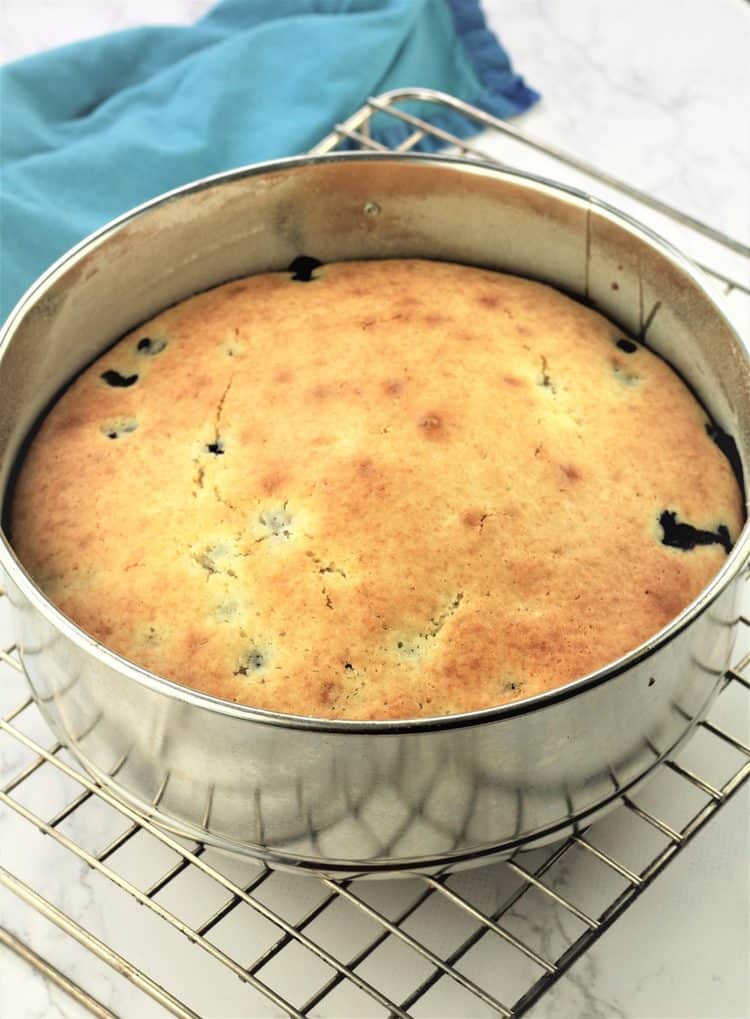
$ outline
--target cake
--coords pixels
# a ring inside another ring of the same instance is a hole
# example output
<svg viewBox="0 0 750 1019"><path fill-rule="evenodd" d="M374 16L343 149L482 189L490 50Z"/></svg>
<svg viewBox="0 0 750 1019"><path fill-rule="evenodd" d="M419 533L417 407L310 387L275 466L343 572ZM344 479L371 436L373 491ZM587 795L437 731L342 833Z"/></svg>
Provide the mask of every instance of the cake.
<svg viewBox="0 0 750 1019"><path fill-rule="evenodd" d="M302 256L287 270L226 283L173 306L125 336L78 376L50 410L28 447L13 494L10 532L19 559L55 605L103 645L157 675L227 701L317 718L388 719L443 715L495 706L558 687L613 661L655 634L694 599L721 567L743 524L742 494L719 431L681 378L662 360L596 312L548 286L490 270L412 259L326 264Z"/></svg>

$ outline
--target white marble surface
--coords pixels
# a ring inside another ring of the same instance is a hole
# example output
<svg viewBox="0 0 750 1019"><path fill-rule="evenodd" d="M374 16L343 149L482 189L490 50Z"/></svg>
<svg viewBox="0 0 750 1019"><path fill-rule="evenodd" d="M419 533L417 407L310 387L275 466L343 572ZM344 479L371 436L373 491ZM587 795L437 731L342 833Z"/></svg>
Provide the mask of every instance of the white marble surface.
<svg viewBox="0 0 750 1019"><path fill-rule="evenodd" d="M738 0L622 0L486 0L489 17L530 82L541 89L545 100L520 120L520 126L747 241L750 230L750 138L746 110L750 94L750 5ZM537 1019L580 1019L695 1017L738 1017L750 1015L748 857L748 791L739 795L595 946L530 1013ZM273 1015L260 999L242 997L239 981L212 985L214 975L142 909L122 903L103 882L0 809L0 862L36 882L36 886L136 961L148 962L157 976L162 965L178 965L187 995L206 1016ZM188 20L207 8L206 0L124 0L103 5L92 0L69 0L64 6L49 0L4 0L0 16L0 59L7 60L50 46L127 25ZM165 1015L164 1011L11 896L0 891L0 923L14 931L126 1019ZM0 947L0 1015L5 1019L71 1019L86 1013L10 953ZM655 214L636 212L697 256L747 281L747 267L708 241L695 239ZM582 181L539 156L483 141L507 160L565 180ZM448 994L428 1000L417 1015L461 1015ZM747 301L732 299L731 315L750 336ZM339 998L339 1016L365 1015L359 999ZM477 978L490 978L497 959L477 957ZM0 763L0 775L18 770L7 745ZM8 626L0 603L0 646L7 644ZM49 806L59 789L39 789L40 802ZM146 866L152 858L146 853L131 865ZM552 929L537 931L542 940L556 936ZM292 967L288 979L302 979ZM290 885L287 896L301 895ZM635 208L619 198L620 207Z"/></svg>

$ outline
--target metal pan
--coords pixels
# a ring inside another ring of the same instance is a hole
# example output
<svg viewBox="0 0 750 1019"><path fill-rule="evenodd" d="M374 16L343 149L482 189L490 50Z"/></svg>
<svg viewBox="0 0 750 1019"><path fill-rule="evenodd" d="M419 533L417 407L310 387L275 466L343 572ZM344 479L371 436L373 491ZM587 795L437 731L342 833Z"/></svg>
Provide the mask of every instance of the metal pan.
<svg viewBox="0 0 750 1019"><path fill-rule="evenodd" d="M747 526L718 575L693 603L651 640L607 667L546 694L488 710L453 716L394 722L325 721L264 711L217 700L147 673L98 644L55 609L26 574L3 531L0 564L12 604L23 663L36 701L55 734L95 776L168 827L209 844L262 858L273 865L347 874L455 867L561 837L613 806L689 734L717 692L733 646L739 578L750 549ZM44 409L73 376L126 331L186 296L241 275L284 268L301 252L327 260L420 256L491 267L551 283L591 303L667 359L696 391L715 421L735 439L745 473L750 461L750 364L748 353L686 259L645 228L582 193L540 179L449 158L356 154L279 161L207 179L161 197L111 223L63 257L20 301L0 337L0 498L6 501L23 442Z"/></svg>

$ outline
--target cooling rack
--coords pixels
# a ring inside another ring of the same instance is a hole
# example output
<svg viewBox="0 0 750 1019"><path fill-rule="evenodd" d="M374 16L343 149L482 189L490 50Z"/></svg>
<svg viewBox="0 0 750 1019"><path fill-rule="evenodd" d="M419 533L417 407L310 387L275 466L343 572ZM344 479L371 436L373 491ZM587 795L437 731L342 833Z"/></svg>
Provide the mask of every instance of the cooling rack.
<svg viewBox="0 0 750 1019"><path fill-rule="evenodd" d="M215 1000L219 988L235 1014L309 1016L521 1016L619 918L750 777L750 748L745 731L750 708L750 654L741 655L723 678L720 695L689 745L659 765L647 787L624 798L620 809L564 842L474 871L386 881L352 882L274 872L256 862L226 857L206 846L167 834L90 778L50 735L26 687L16 646L7 637L7 599L0 593L0 884L173 1015L192 1018L208 1014L205 1001L185 1000L185 967L199 972ZM371 100L313 149L318 153L342 147L385 148L370 136L374 117L403 124L399 152L440 142L461 155L543 172L553 160L560 180L594 182L605 196L616 192L620 207L652 214L689 254L691 238L700 238L701 263L732 315L746 312L748 248L742 243L452 97L421 89L396 91ZM0 927L0 945L16 952L96 1015L109 1018L115 1014L26 942ZM48 875L54 871L58 883L63 870L107 908L108 930L94 930L83 900L56 902ZM423 119L427 106L469 117L483 133L469 143ZM750 618L738 618L738 647L750 647ZM21 835L34 835L37 853L12 853ZM136 922L144 929L143 941L119 936ZM159 978L154 977L154 953L159 955Z"/></svg>

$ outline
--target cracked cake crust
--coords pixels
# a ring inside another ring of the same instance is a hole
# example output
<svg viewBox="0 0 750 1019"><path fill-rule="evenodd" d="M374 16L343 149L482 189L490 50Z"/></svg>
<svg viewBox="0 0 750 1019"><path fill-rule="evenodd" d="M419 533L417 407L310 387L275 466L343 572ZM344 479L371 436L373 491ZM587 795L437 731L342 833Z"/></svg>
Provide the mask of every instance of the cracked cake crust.
<svg viewBox="0 0 750 1019"><path fill-rule="evenodd" d="M301 256L288 271L234 281L170 308L121 340L74 381L43 422L21 468L12 505L11 528L17 554L44 591L73 620L111 649L162 676L228 700L301 715L359 719L429 716L483 708L545 691L602 666L643 642L693 600L722 564L743 523L741 493L716 428L682 381L666 364L598 314L542 284L486 270L415 260L330 264Z"/></svg>

